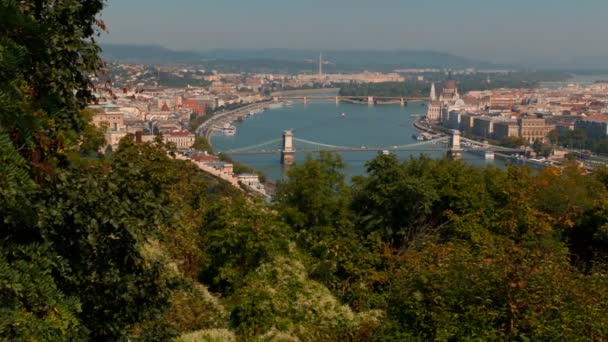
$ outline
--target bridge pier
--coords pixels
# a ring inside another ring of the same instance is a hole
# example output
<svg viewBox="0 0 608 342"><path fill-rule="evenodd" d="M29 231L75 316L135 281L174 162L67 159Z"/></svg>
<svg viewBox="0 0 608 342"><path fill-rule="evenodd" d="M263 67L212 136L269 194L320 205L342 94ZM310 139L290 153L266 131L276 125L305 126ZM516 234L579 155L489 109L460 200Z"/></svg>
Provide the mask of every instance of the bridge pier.
<svg viewBox="0 0 608 342"><path fill-rule="evenodd" d="M339 96L337 96L336 95L335 100L336 105L339 105L340 101Z"/></svg>
<svg viewBox="0 0 608 342"><path fill-rule="evenodd" d="M295 160L295 150L293 146L293 130L287 130L283 132L283 143L281 151L281 164L286 165L292 165Z"/></svg>
<svg viewBox="0 0 608 342"><path fill-rule="evenodd" d="M451 133L451 137L449 145L449 149L447 152L447 158L450 160L458 160L462 158L462 151L460 147L460 131L458 130L452 130Z"/></svg>
<svg viewBox="0 0 608 342"><path fill-rule="evenodd" d="M368 96L368 100L367 101L369 106L373 106L375 103L374 97L372 96Z"/></svg>
<svg viewBox="0 0 608 342"><path fill-rule="evenodd" d="M303 102L305 105L309 102L308 101L307 97L303 97Z"/></svg>
<svg viewBox="0 0 608 342"><path fill-rule="evenodd" d="M401 106L405 106L406 103L403 97L401 98L400 99L400 104Z"/></svg>

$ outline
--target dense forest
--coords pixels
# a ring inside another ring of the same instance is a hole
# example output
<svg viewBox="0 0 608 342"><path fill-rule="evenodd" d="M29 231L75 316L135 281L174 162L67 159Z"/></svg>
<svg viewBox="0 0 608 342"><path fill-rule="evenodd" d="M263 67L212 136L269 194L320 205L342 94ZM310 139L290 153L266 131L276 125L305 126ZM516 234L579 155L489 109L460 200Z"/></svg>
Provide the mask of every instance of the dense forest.
<svg viewBox="0 0 608 342"><path fill-rule="evenodd" d="M114 341L378 341L537 340L605 341L608 337L608 171L601 168L588 176L574 164L561 170L551 168L538 172L515 167L504 170L469 166L463 163L421 157L401 162L393 155L380 155L367 164L367 174L347 183L341 171L345 166L338 156L324 153L292 167L270 204L251 197L201 172L191 163L174 159L174 150L160 140L139 145L128 135L111 155L97 154L104 136L90 124L86 104L91 100L88 76L103 71L94 39L105 24L95 18L104 5L102 0L26 1L0 0L0 339L10 341L62 341L85 340Z"/></svg>

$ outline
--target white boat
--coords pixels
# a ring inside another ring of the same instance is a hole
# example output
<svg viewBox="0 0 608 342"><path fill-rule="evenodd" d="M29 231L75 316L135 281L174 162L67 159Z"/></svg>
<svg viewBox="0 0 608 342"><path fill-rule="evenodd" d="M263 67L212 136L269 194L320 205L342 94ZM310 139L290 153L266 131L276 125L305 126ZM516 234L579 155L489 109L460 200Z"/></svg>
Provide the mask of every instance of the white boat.
<svg viewBox="0 0 608 342"><path fill-rule="evenodd" d="M342 118L343 117L346 117L346 113L341 113Z"/></svg>
<svg viewBox="0 0 608 342"><path fill-rule="evenodd" d="M225 124L224 126L220 128L220 132L225 135L230 136L235 135L236 133L236 127L229 124Z"/></svg>
<svg viewBox="0 0 608 342"><path fill-rule="evenodd" d="M283 103L279 102L277 103L273 103L269 104L268 108L272 109L276 109L281 108L283 107Z"/></svg>

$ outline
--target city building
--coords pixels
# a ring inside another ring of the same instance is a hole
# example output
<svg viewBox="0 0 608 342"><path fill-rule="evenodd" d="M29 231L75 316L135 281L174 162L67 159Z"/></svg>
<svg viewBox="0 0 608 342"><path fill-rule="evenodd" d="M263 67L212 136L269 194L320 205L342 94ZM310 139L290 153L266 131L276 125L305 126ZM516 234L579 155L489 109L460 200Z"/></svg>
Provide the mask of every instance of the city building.
<svg viewBox="0 0 608 342"><path fill-rule="evenodd" d="M163 135L163 141L166 143L174 143L178 149L187 149L191 148L195 141L195 135L187 131L174 131L164 134Z"/></svg>
<svg viewBox="0 0 608 342"><path fill-rule="evenodd" d="M485 116L478 116L473 118L473 122L472 133L477 136L485 138L490 138L493 136L494 128L494 122L493 118Z"/></svg>
<svg viewBox="0 0 608 342"><path fill-rule="evenodd" d="M509 137L519 137L519 126L515 120L511 120L509 121L495 122L493 126L494 132L494 140L503 140Z"/></svg>
<svg viewBox="0 0 608 342"><path fill-rule="evenodd" d="M474 126L474 118L478 116L480 116L474 113L465 113L460 115L460 128L461 132L466 133L472 133L472 130Z"/></svg>
<svg viewBox="0 0 608 342"><path fill-rule="evenodd" d="M436 100L434 101L429 102L427 110L427 114L426 116L429 121L440 121L442 116L443 104L439 101Z"/></svg>
<svg viewBox="0 0 608 342"><path fill-rule="evenodd" d="M95 126L104 128L108 131L116 132L125 130L124 117L124 113L116 111L107 111L94 114L92 118L92 122Z"/></svg>
<svg viewBox="0 0 608 342"><path fill-rule="evenodd" d="M551 125L547 125L545 119L541 118L533 117L523 117L518 119L519 131L519 136L525 139L531 143L537 140L544 142L547 140L548 133L555 127Z"/></svg>
<svg viewBox="0 0 608 342"><path fill-rule="evenodd" d="M608 135L608 118L586 118L581 120L576 121L574 125L574 129L579 129L585 131L588 138L597 139L605 139Z"/></svg>
<svg viewBox="0 0 608 342"><path fill-rule="evenodd" d="M444 84L439 100L443 102L454 102L460 98L457 87L456 81L451 79L448 79Z"/></svg>
<svg viewBox="0 0 608 342"><path fill-rule="evenodd" d="M192 113L198 116L201 115L205 115L206 111L206 105L196 100L187 99L183 99L185 100L182 100L182 106L192 111Z"/></svg>

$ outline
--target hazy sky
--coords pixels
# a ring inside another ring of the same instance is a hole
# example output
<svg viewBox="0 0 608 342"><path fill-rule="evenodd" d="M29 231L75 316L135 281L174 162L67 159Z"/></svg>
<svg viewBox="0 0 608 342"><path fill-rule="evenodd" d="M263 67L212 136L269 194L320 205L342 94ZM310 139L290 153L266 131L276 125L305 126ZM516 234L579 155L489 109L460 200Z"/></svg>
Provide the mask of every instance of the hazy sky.
<svg viewBox="0 0 608 342"><path fill-rule="evenodd" d="M608 55L608 0L109 0L102 16L110 32L102 42L114 43L154 44L181 50L202 50L218 48L291 48L320 50L339 49L425 49L455 53L463 56L504 62L521 60Z"/></svg>

